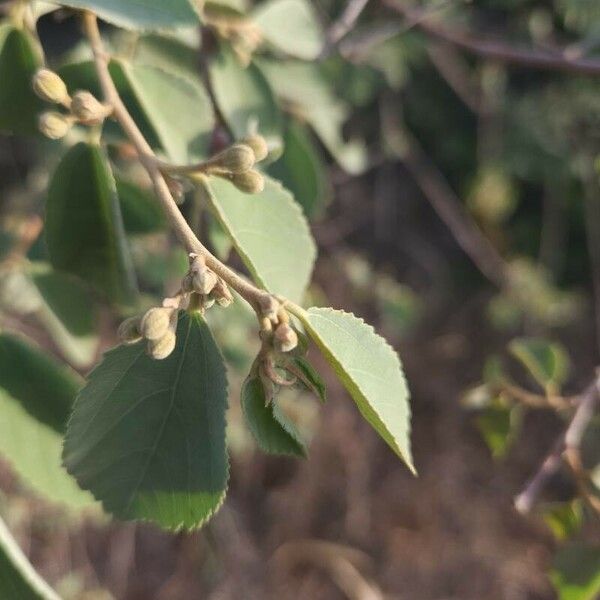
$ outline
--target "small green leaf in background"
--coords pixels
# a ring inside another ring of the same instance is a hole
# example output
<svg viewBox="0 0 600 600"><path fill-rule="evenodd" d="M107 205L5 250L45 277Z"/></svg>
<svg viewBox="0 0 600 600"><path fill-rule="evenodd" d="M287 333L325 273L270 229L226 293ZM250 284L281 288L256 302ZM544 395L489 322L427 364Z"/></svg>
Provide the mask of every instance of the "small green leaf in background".
<svg viewBox="0 0 600 600"><path fill-rule="evenodd" d="M93 501L90 495L80 490L75 482L61 466L62 436L80 383L77 377L64 369L38 349L18 337L3 332L0 336L0 444L0 456L6 458L23 480L40 494L52 501L63 503L74 508L92 505Z"/></svg>
<svg viewBox="0 0 600 600"><path fill-rule="evenodd" d="M352 314L333 309L313 307L297 314L311 337L318 346L356 403L363 416L410 469L415 473L410 446L410 413L409 394L399 357L383 338L376 334L372 327Z"/></svg>
<svg viewBox="0 0 600 600"><path fill-rule="evenodd" d="M57 3L78 9L84 9L94 13L104 20L120 27L135 30L162 30L179 28L185 26L197 26L199 22L199 17L193 9L189 0L171 0L167 2L160 0L62 0Z"/></svg>
<svg viewBox="0 0 600 600"><path fill-rule="evenodd" d="M271 454L293 455L302 457L306 456L306 449L295 426L282 412L276 405L276 399L272 399L267 406L263 385L259 377L251 376L244 383L241 394L243 412L246 422L258 445L264 451Z"/></svg>
<svg viewBox="0 0 600 600"><path fill-rule="evenodd" d="M326 403L327 399L327 393L326 386L321 377L308 360L301 356L293 356L285 367L290 373L298 378L300 384L317 397L322 403Z"/></svg>
<svg viewBox="0 0 600 600"><path fill-rule="evenodd" d="M517 435L520 428L522 413L520 406L511 406L496 398L491 404L483 409L476 419L477 426L480 432L491 452L493 457L498 459L504 457L510 448L512 443Z"/></svg>
<svg viewBox="0 0 600 600"><path fill-rule="evenodd" d="M576 534L581 528L584 516L583 511L582 500L578 498L570 502L561 503L555 504L545 509L543 513L544 520L549 526L557 540L561 541L569 538Z"/></svg>
<svg viewBox="0 0 600 600"><path fill-rule="evenodd" d="M61 600L58 596L39 575L35 570L21 550L2 519L0 519L0 598L8 600Z"/></svg>
<svg viewBox="0 0 600 600"><path fill-rule="evenodd" d="M557 591L559 600L597 600L600 589L600 546L592 546L581 543L572 543L559 550L555 557L553 568L550 574L551 580Z"/></svg>
<svg viewBox="0 0 600 600"><path fill-rule="evenodd" d="M320 23L309 0L268 0L259 4L251 14L252 19L260 28L266 40L277 49L291 56L306 60L312 60L318 57L323 47L324 38Z"/></svg>
<svg viewBox="0 0 600 600"><path fill-rule="evenodd" d="M207 234L212 249L216 256L222 261L227 262L233 246L231 239L215 216L210 213L206 213L207 219Z"/></svg>
<svg viewBox="0 0 600 600"><path fill-rule="evenodd" d="M118 62L138 104L154 131L162 148L171 160L183 163L206 156L214 124L214 118L212 106L205 90L198 82L174 74L153 66L132 64L124 61Z"/></svg>
<svg viewBox="0 0 600 600"><path fill-rule="evenodd" d="M561 345L543 339L531 338L520 338L512 341L509 346L510 353L520 361L538 383L546 390L557 392L568 376L569 366L569 357Z"/></svg>
<svg viewBox="0 0 600 600"><path fill-rule="evenodd" d="M114 301L124 303L130 301L136 286L129 250L127 244L114 181L110 167L102 150L98 146L80 143L68 151L59 164L50 182L46 210L46 239L51 262L55 268L80 277L91 284Z"/></svg>
<svg viewBox="0 0 600 600"><path fill-rule="evenodd" d="M32 79L33 75L42 63L41 53L36 43L29 33L25 31L11 28L5 36L0 49L0 130L22 134L38 133L38 114L47 107L34 93L32 89Z"/></svg>
<svg viewBox="0 0 600 600"><path fill-rule="evenodd" d="M269 173L292 192L296 201L302 206L307 217L311 220L322 216L331 195L330 187L322 160L314 143L305 127L294 121L290 121L286 130L284 138L284 151L281 157L269 167Z"/></svg>
<svg viewBox="0 0 600 600"><path fill-rule="evenodd" d="M121 178L116 178L116 188L120 203L123 220L125 229L128 234L142 234L155 233L164 230L166 225L166 221L163 212L156 199L151 192L131 182L125 180Z"/></svg>
<svg viewBox="0 0 600 600"><path fill-rule="evenodd" d="M254 127L266 140L271 154L277 156L281 153L282 147L283 117L268 82L258 67L251 62L247 67L242 66L231 51L224 46L210 68L211 78L217 103L223 115L236 138L240 139L253 132Z"/></svg>
<svg viewBox="0 0 600 600"><path fill-rule="evenodd" d="M256 281L270 291L284 296L294 301L300 301L310 280L316 253L316 248L305 218L300 208L291 195L279 182L266 178L265 190L259 194L249 195L242 192L229 182L218 178L212 178L204 185L210 207L232 239L237 251Z"/></svg>
<svg viewBox="0 0 600 600"><path fill-rule="evenodd" d="M349 115L349 107L333 94L331 87L317 64L297 61L277 61L261 59L258 64L275 92L284 102L292 113L299 116L309 124L327 149L339 164L350 174L359 174L364 171L367 163L366 149L362 141L344 141L342 128Z"/></svg>
<svg viewBox="0 0 600 600"><path fill-rule="evenodd" d="M104 505L105 509L122 519L151 521L169 529L200 527L219 507L225 497L228 474L228 461L225 443L225 413L227 406L227 382L223 359L205 322L200 318L182 314L178 323L176 348L168 358L158 361L147 356L143 343L118 347L108 352L101 363L90 375L86 386L77 397L65 440L63 459L69 472Z"/></svg>

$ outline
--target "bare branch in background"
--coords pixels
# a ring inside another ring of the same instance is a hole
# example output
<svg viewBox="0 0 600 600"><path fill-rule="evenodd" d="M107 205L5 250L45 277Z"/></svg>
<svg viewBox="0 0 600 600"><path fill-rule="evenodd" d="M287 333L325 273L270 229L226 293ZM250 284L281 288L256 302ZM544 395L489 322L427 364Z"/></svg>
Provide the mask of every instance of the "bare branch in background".
<svg viewBox="0 0 600 600"><path fill-rule="evenodd" d="M329 56L339 41L352 29L362 12L365 8L369 0L350 0L338 20L334 22L327 32L324 45L319 57L321 60Z"/></svg>
<svg viewBox="0 0 600 600"><path fill-rule="evenodd" d="M600 372L596 376L593 382L582 394L577 407L569 424L554 444L552 449L535 474L529 481L522 492L516 497L514 503L517 510L524 514L529 513L535 504L541 492L550 479L560 468L564 453L578 456L583 435L595 413L600 395Z"/></svg>
<svg viewBox="0 0 600 600"><path fill-rule="evenodd" d="M600 60L575 56L563 49L548 49L517 47L500 40L493 40L485 39L474 36L468 32L448 29L427 19L422 18L424 11L408 7L400 0L383 0L384 4L415 24L422 32L432 37L443 40L472 54L500 62L529 68L577 73L593 76L600 76Z"/></svg>

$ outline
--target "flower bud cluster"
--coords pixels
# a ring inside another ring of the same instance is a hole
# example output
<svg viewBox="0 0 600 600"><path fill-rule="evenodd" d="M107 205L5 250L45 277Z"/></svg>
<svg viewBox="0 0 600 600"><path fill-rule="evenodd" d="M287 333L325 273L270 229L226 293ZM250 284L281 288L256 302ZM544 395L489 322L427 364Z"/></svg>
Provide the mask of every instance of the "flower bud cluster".
<svg viewBox="0 0 600 600"><path fill-rule="evenodd" d="M222 307L228 307L233 301L233 296L224 280L208 267L203 256L192 253L189 255L190 267L182 282L182 292L189 295L189 303L188 310L202 312L211 307L216 303Z"/></svg>
<svg viewBox="0 0 600 600"><path fill-rule="evenodd" d="M268 154L268 145L262 136L256 134L249 136L240 142L232 145L210 159L205 165L205 170L207 174L219 176L232 182L240 191L250 194L255 194L263 191L265 182L262 174L254 168L255 164L265 159Z"/></svg>
<svg viewBox="0 0 600 600"><path fill-rule="evenodd" d="M68 113L56 111L45 111L39 116L38 127L43 134L51 139L61 139L67 134L75 123L79 123L90 126L101 124L112 112L112 108L108 105L100 102L88 91L76 91L72 97L68 91L65 83L57 73L45 68L41 68L35 74L32 81L32 86L35 93L43 100L50 103L61 105L69 111Z"/></svg>
<svg viewBox="0 0 600 600"><path fill-rule="evenodd" d="M176 342L176 333L178 313L178 308L171 306L151 307L142 317L136 316L125 320L118 329L118 335L123 344L133 344L146 339L148 354L153 358L159 360L165 359L173 352Z"/></svg>

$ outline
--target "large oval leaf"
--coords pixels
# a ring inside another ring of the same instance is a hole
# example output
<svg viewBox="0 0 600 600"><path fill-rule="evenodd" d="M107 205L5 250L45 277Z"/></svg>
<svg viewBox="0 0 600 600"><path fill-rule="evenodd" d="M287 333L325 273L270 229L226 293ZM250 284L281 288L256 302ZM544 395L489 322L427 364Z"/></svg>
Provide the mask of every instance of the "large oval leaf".
<svg viewBox="0 0 600 600"><path fill-rule="evenodd" d="M61 0L58 4L80 9L88 10L94 13L104 20L121 27L136 30L159 30L198 25L199 17L188 0L170 0L166 2L162 0Z"/></svg>
<svg viewBox="0 0 600 600"><path fill-rule="evenodd" d="M38 113L44 109L44 104L33 92L31 84L33 74L41 64L41 54L34 40L27 32L16 29L10 29L4 38L0 51L0 130L23 134L38 133L37 125Z"/></svg>
<svg viewBox="0 0 600 600"><path fill-rule="evenodd" d="M143 343L117 347L106 354L101 364L91 373L88 383L78 396L68 428L64 449L64 463L82 486L90 490L106 509L120 518L149 520L169 529L198 527L217 510L225 496L228 470L225 442L225 414L227 402L227 383L223 360L206 324L201 318L182 315L178 324L176 349L166 360L158 361L148 358Z"/></svg>
<svg viewBox="0 0 600 600"><path fill-rule="evenodd" d="M236 137L242 138L252 132L254 128L266 139L272 155L280 154L282 147L282 115L269 84L260 69L251 63L246 67L242 66L230 50L223 48L216 60L211 65L211 78L217 103L227 122Z"/></svg>
<svg viewBox="0 0 600 600"><path fill-rule="evenodd" d="M236 249L255 280L273 293L281 294L294 301L300 301L309 282L316 254L316 248L302 211L291 195L280 183L268 178L263 192L253 195L244 194L226 180L212 178L205 186L210 207L232 239Z"/></svg>
<svg viewBox="0 0 600 600"><path fill-rule="evenodd" d="M266 40L276 48L292 56L306 60L312 60L318 57L322 49L324 40L322 30L313 8L312 3L307 0L269 0L260 4L252 13L253 20L260 28Z"/></svg>
<svg viewBox="0 0 600 600"><path fill-rule="evenodd" d="M60 502L76 508L92 504L93 500L90 495L80 490L75 482L64 470L61 465L62 436L80 381L72 374L62 368L39 350L15 336L8 334L0 334L0 450L0 456L5 457L27 484L51 501Z"/></svg>
<svg viewBox="0 0 600 600"><path fill-rule="evenodd" d="M399 357L383 338L376 334L372 327L352 314L337 310L313 307L296 313L356 403L362 415L414 473L410 444L410 415L409 394Z"/></svg>
<svg viewBox="0 0 600 600"><path fill-rule="evenodd" d="M278 407L274 398L267 402L262 382L259 377L251 376L245 382L242 388L241 396L242 408L246 422L259 447L267 453L306 457L306 449L295 426L282 412Z"/></svg>
<svg viewBox="0 0 600 600"><path fill-rule="evenodd" d="M76 275L89 282L113 300L119 302L129 302L135 289L135 280L118 201L113 176L103 151L97 146L84 143L79 143L68 151L57 168L50 183L46 208L46 239L51 262L55 268Z"/></svg>
<svg viewBox="0 0 600 600"><path fill-rule="evenodd" d="M0 519L0 598L19 600L61 600L58 596L39 575L34 569L21 550L2 519Z"/></svg>

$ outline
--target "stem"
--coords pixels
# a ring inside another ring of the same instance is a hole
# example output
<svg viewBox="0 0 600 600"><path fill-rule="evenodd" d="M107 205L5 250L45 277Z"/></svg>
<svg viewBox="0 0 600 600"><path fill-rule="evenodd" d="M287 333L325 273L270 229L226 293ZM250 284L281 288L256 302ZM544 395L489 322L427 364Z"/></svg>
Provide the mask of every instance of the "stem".
<svg viewBox="0 0 600 600"><path fill-rule="evenodd" d="M83 12L84 29L93 53L95 66L105 101L113 106L113 116L119 123L124 132L136 149L140 161L146 170L151 180L157 197L175 234L186 250L203 256L208 266L232 288L248 301L258 314L260 310L260 300L270 296L268 292L257 287L216 258L199 240L181 213L160 170L158 159L125 106L111 77L108 66L110 57L106 52L100 35L96 16L89 12Z"/></svg>

